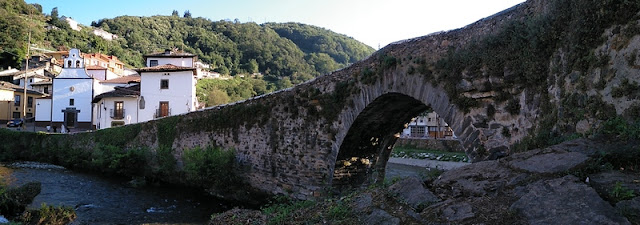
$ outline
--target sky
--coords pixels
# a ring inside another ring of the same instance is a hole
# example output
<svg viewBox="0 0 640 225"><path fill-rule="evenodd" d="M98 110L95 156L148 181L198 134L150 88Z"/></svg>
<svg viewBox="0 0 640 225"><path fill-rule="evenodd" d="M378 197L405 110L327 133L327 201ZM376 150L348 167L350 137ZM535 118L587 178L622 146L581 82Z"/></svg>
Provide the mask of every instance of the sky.
<svg viewBox="0 0 640 225"><path fill-rule="evenodd" d="M176 9L182 16L187 9L194 17L203 17L215 21L227 19L232 20L237 19L241 22L254 22L260 24L267 22L297 22L322 27L354 38L376 49L393 42L423 36L431 33L450 30L462 27L523 2L525 0L267 0L153 0L120 0L98 1L74 0L26 0L27 3L37 3L43 6L43 13L50 14L52 8L57 7L60 16L70 17L84 25L90 25L92 21L126 15L134 16L170 15Z"/></svg>

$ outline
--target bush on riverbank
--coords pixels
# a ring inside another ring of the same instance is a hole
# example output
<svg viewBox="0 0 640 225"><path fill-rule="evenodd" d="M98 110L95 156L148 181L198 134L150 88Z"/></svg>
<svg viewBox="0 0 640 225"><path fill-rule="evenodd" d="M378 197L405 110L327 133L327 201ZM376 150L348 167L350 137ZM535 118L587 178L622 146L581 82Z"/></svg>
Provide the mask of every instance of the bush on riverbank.
<svg viewBox="0 0 640 225"><path fill-rule="evenodd" d="M39 209L26 211L21 217L21 221L28 225L63 225L68 224L75 220L77 216L75 210L70 207L66 206L49 206L43 203Z"/></svg>
<svg viewBox="0 0 640 225"><path fill-rule="evenodd" d="M39 194L41 190L41 186L40 182L31 182L15 188L10 188L4 187L1 183L0 190L0 215L6 216L9 219L17 218L26 208L26 206L32 202L35 197Z"/></svg>
<svg viewBox="0 0 640 225"><path fill-rule="evenodd" d="M199 147L195 147L197 148L185 150L182 157L184 165L184 170L190 183L201 184L208 186L212 186L217 189L226 190L240 182L234 171L235 165L235 150L224 150L220 148L208 147L203 149Z"/></svg>

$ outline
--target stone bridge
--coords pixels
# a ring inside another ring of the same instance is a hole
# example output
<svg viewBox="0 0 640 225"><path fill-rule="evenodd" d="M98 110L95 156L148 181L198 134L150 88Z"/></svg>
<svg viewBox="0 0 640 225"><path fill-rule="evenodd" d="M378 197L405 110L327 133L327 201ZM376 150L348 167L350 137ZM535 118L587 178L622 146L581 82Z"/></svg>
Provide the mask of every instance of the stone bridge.
<svg viewBox="0 0 640 225"><path fill-rule="evenodd" d="M634 98L621 98L612 93L625 79L629 85L640 80L640 57L629 59L629 55L638 53L640 33L624 33L632 26L638 27L636 14L614 13L616 20L602 25L603 32L593 33L594 39L605 36L605 44L584 45L598 60L581 71L573 61L572 50L556 43L571 43L554 39L563 28L569 39L576 25L562 21L579 21L590 13L568 13L578 18L556 17L572 10L592 10L601 14L608 12L589 5L571 4L572 0L531 0L463 28L394 43L378 51L367 59L335 72L285 90L243 101L144 123L129 145L144 145L152 148L171 147L179 160L183 150L201 146L212 146L235 150L238 162L242 165L241 176L250 186L269 193L280 193L303 199L320 196L330 191L379 181L384 178L386 163L399 133L410 119L428 108L433 109L452 127L472 161L494 159L509 153L515 144L526 139L532 143L535 133L547 131L548 138L554 133L584 133L611 117L640 111L640 101ZM627 42L614 42L622 37ZM585 39L586 34L574 35ZM539 30L543 33L530 33Z"/></svg>

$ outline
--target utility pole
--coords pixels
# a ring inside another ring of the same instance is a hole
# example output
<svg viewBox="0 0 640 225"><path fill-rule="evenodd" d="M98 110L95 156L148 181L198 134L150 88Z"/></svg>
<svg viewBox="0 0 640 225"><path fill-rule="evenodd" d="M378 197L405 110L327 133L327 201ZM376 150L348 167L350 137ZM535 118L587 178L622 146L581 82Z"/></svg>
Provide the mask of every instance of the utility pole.
<svg viewBox="0 0 640 225"><path fill-rule="evenodd" d="M23 111L22 115L23 121L22 125L24 130L26 130L26 107L28 98L27 95L27 80L29 64L30 44L31 31L29 31L28 38L27 50L26 59L26 64L24 77L23 96L23 100L22 98L23 103L23 107L22 111Z"/></svg>

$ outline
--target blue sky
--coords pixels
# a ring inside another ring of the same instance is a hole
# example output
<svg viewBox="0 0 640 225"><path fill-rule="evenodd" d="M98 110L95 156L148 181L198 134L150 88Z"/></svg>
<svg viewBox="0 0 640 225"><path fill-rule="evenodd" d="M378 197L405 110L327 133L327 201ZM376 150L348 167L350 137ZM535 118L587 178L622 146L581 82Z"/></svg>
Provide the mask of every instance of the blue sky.
<svg viewBox="0 0 640 225"><path fill-rule="evenodd" d="M459 28L523 2L523 0L268 0L211 0L207 1L187 0L110 0L106 1L66 0L26 0L27 3L37 3L43 6L43 13L50 14L52 7L58 7L59 14L73 18L82 24L88 25L103 18L112 18L123 15L136 16L170 15L173 10L178 10L181 16L186 10L190 11L193 17L203 17L215 21L225 19L238 19L242 22L255 22L259 24L266 22L298 22L322 27L354 38L376 49L392 42L425 35L435 32Z"/></svg>

